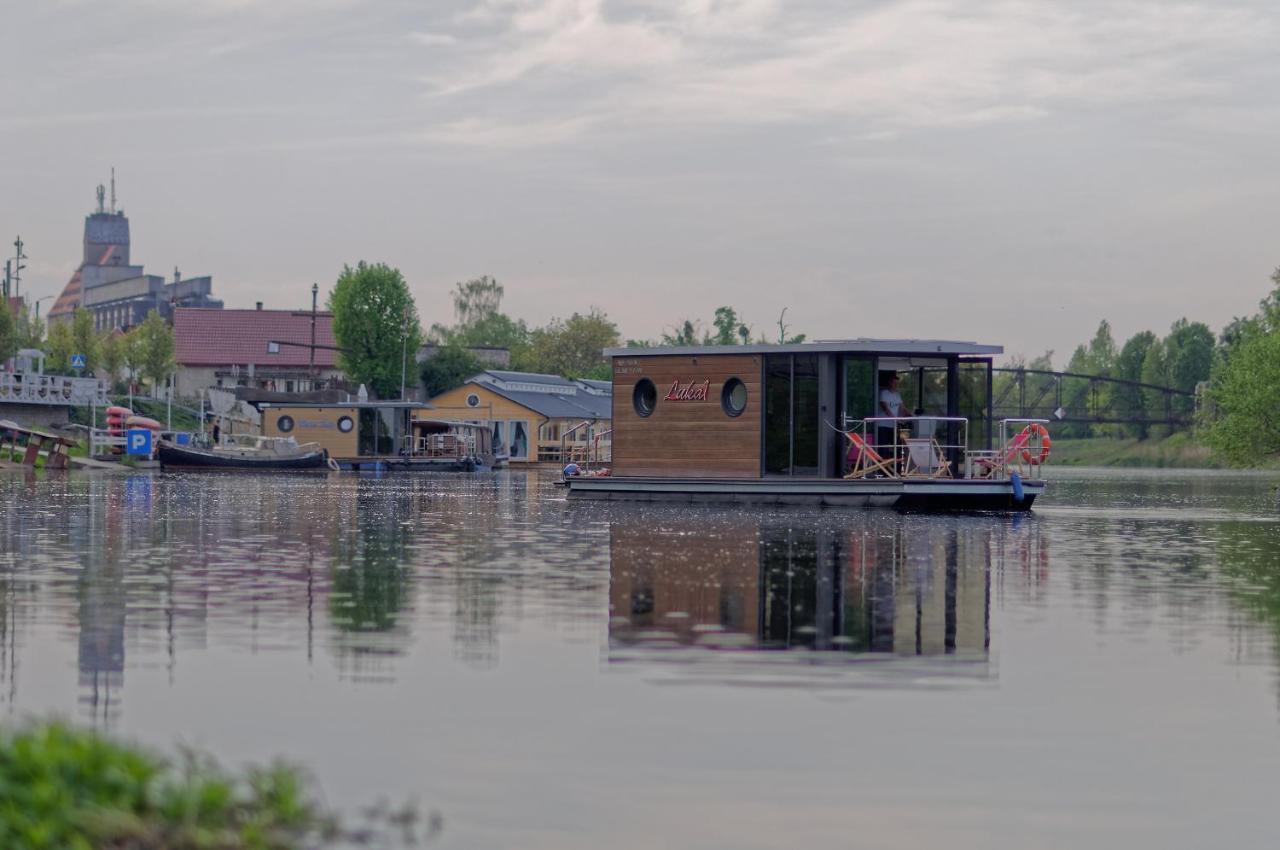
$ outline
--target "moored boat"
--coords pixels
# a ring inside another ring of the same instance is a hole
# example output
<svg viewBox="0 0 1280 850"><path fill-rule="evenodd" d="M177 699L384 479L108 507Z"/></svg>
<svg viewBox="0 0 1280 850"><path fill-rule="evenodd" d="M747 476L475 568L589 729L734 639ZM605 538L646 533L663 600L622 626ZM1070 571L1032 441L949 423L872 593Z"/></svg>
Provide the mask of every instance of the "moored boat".
<svg viewBox="0 0 1280 850"><path fill-rule="evenodd" d="M314 443L299 445L292 439L237 435L229 438L222 444L208 448L180 445L162 440L159 444L157 453L162 469L293 470L332 469L326 450Z"/></svg>
<svg viewBox="0 0 1280 850"><path fill-rule="evenodd" d="M1004 351L1000 346L950 341L857 339L803 344L683 347L607 350L613 369L612 459L608 471L565 476L570 498L621 500L877 506L916 510L1027 511L1045 489L1042 471L1051 449L1045 420L993 419L991 357Z"/></svg>

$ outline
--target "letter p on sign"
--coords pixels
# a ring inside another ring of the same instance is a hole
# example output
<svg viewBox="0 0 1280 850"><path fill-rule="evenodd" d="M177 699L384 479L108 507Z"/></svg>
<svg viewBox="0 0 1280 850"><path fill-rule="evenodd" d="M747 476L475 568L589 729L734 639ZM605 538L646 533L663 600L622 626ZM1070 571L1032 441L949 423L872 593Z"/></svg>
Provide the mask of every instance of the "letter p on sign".
<svg viewBox="0 0 1280 850"><path fill-rule="evenodd" d="M152 432L147 429L130 429L127 433L126 439L127 445L127 453L132 456L150 456L151 452L152 438Z"/></svg>

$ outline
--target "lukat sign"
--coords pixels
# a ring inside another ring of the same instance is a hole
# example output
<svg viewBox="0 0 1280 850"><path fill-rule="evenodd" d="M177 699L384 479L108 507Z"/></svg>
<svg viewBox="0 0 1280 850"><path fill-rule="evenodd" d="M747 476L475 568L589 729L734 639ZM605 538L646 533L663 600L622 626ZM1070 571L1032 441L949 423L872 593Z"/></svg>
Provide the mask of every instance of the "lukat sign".
<svg viewBox="0 0 1280 850"><path fill-rule="evenodd" d="M678 378L673 384L663 400L676 402L697 401L706 401L709 397L710 379L705 379L699 383L696 379L682 385Z"/></svg>

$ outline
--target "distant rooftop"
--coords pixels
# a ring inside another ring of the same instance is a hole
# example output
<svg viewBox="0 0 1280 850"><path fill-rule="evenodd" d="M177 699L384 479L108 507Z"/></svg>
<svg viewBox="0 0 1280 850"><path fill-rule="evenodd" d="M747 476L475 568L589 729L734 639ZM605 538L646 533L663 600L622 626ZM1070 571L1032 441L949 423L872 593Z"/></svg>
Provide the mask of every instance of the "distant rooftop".
<svg viewBox="0 0 1280 850"><path fill-rule="evenodd" d="M176 307L174 311L174 333L177 363L184 366L246 365L306 367L310 362L311 314L308 310L217 309ZM316 345L336 346L332 331L332 313L321 312L316 315ZM317 368L335 369L337 351L317 347L314 363ZM276 353L270 352L268 344L273 341L297 343L299 345L281 345Z"/></svg>
<svg viewBox="0 0 1280 850"><path fill-rule="evenodd" d="M611 418L611 399L612 385L608 382L567 379L561 376L536 373L525 373L502 370L488 370L472 377L469 382L483 386L504 397L543 416L557 418L605 419Z"/></svg>
<svg viewBox="0 0 1280 850"><path fill-rule="evenodd" d="M950 354L979 356L1001 354L1005 351L1003 346L981 344L969 341L926 340L916 339L880 339L858 338L847 340L828 340L791 344L712 345L635 348L611 348L604 351L606 357L677 355L708 355L805 353L862 353L896 355Z"/></svg>

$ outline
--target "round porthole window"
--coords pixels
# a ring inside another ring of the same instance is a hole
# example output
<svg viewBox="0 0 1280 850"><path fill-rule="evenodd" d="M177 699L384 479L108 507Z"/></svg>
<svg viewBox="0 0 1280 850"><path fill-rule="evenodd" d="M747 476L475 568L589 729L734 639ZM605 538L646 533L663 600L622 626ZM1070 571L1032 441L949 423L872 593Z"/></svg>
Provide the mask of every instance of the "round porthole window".
<svg viewBox="0 0 1280 850"><path fill-rule="evenodd" d="M656 385L649 379L643 378L636 383L633 392L633 406L638 416L647 417L653 413L656 406L657 396Z"/></svg>
<svg viewBox="0 0 1280 850"><path fill-rule="evenodd" d="M479 406L480 400L477 394L471 393L466 398L466 402L467 406L474 408Z"/></svg>
<svg viewBox="0 0 1280 850"><path fill-rule="evenodd" d="M277 421L277 428L282 433L289 433L294 429L295 425L294 419L288 415L281 415Z"/></svg>
<svg viewBox="0 0 1280 850"><path fill-rule="evenodd" d="M352 432L354 425L353 419L348 416L341 416L337 422L337 427L340 432L347 433Z"/></svg>
<svg viewBox="0 0 1280 850"><path fill-rule="evenodd" d="M748 394L745 384L739 378L731 378L724 385L721 397L722 406L726 414L732 417L736 417L742 414L747 406Z"/></svg>

